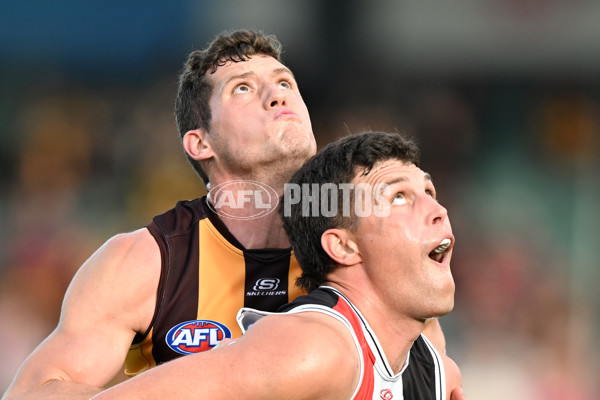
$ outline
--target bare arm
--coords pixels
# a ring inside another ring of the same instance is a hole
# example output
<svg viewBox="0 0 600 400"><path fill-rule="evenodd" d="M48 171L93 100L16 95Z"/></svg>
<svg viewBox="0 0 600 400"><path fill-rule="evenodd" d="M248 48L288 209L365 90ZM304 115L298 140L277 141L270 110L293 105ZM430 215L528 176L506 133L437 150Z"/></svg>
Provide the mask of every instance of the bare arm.
<svg viewBox="0 0 600 400"><path fill-rule="evenodd" d="M346 399L351 396L358 382L360 359L351 335L341 323L326 316L314 313L303 313L296 315L279 315L265 317L252 326L246 334L233 343L205 352L183 357L154 368L97 395L93 400L122 399L177 399L190 398L229 399Z"/></svg>
<svg viewBox="0 0 600 400"><path fill-rule="evenodd" d="M441 355L445 371L447 395L450 400L464 400L465 398L462 389L462 378L460 370L456 362L446 355L446 342L445 337L438 319L437 318L433 318L426 321L423 333L433 344Z"/></svg>
<svg viewBox="0 0 600 400"><path fill-rule="evenodd" d="M11 385L2 400L51 399L88 399L110 381L122 366L129 347L136 332L145 331L153 315L160 270L160 253L155 241L145 228L132 233L117 235L106 243L85 262L75 276L66 293L58 326L34 351L23 363Z"/></svg>
<svg viewBox="0 0 600 400"><path fill-rule="evenodd" d="M442 360L445 368L446 386L447 399L454 400L464 400L465 398L462 389L462 378L460 370L458 366L452 359L445 355L442 355Z"/></svg>
<svg viewBox="0 0 600 400"><path fill-rule="evenodd" d="M440 324L438 318L431 318L426 320L424 330L423 328L422 334L426 336L429 341L434 345L440 354L445 354L446 348L446 342L445 337Z"/></svg>

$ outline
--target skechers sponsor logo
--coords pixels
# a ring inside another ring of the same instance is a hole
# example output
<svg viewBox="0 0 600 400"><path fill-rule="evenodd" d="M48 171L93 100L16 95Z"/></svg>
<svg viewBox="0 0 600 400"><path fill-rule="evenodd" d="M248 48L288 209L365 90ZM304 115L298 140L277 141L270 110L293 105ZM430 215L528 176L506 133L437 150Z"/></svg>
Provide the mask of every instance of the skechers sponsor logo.
<svg viewBox="0 0 600 400"><path fill-rule="evenodd" d="M205 351L214 347L222 340L226 338L231 338L231 331L224 325L218 322L209 320L191 320L179 324L170 329L165 338L167 345L176 352L183 354L190 354Z"/></svg>
<svg viewBox="0 0 600 400"><path fill-rule="evenodd" d="M253 291L249 291L245 294L248 296L267 296L280 295L284 295L288 292L285 290L277 290L280 283L280 279L276 278L262 278L256 281L253 287Z"/></svg>

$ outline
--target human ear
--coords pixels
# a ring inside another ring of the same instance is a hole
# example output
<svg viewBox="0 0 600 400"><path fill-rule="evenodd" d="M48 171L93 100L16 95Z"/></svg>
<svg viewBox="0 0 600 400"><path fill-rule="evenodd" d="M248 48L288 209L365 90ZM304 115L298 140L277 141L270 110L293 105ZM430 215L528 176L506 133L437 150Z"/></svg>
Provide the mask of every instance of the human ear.
<svg viewBox="0 0 600 400"><path fill-rule="evenodd" d="M353 237L347 230L334 228L325 231L321 237L321 244L325 252L338 264L348 266L354 265L362 261L362 259L356 243L353 239Z"/></svg>
<svg viewBox="0 0 600 400"><path fill-rule="evenodd" d="M186 133L183 138L183 146L186 152L192 159L200 161L208 159L213 157L214 155L212 148L206 139L206 130L198 128L200 129L191 130Z"/></svg>

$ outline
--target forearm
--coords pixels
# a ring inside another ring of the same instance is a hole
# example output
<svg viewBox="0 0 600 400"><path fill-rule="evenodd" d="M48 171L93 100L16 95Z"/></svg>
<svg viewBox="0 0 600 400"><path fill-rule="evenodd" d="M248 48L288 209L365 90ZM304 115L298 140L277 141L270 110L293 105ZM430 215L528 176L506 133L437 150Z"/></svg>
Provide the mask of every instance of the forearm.
<svg viewBox="0 0 600 400"><path fill-rule="evenodd" d="M107 361L112 357L93 357L91 352L86 353L79 349L73 350L76 346L77 340L69 336L60 335L55 332L50 336L28 357L20 368L2 400L57 399L73 400L90 398L111 382L111 377L115 376L119 368L117 357L113 363ZM73 357L84 353L86 357ZM101 355L106 355L109 353L104 351ZM89 347L87 343L82 347ZM68 345L69 341L74 344Z"/></svg>
<svg viewBox="0 0 600 400"><path fill-rule="evenodd" d="M2 400L37 400L41 399L50 400L88 400L102 390L102 388L89 386L68 381L52 380L40 386L27 388L20 386L13 386L3 395Z"/></svg>
<svg viewBox="0 0 600 400"><path fill-rule="evenodd" d="M195 398L202 396L213 399L219 398L216 394L212 394L210 388L219 380L217 375L211 375L211 369L223 369L223 359L212 362L208 354L216 350L210 352L185 356L153 368L123 382L95 394L92 400L118 400L122 399L135 400L159 400L185 398ZM190 384L197 381L201 376L202 390L199 384ZM209 358L208 362L202 362L202 358ZM205 364L211 365L209 369ZM236 398L235 395L228 398ZM199 361L194 361L200 357Z"/></svg>

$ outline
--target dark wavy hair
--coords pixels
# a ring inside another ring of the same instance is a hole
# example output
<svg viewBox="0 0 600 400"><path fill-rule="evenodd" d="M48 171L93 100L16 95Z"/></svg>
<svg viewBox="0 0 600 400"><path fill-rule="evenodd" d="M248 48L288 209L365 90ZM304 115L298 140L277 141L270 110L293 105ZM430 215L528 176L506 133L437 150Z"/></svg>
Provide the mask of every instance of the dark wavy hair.
<svg viewBox="0 0 600 400"><path fill-rule="evenodd" d="M414 141L395 133L373 132L364 132L344 137L326 146L306 163L291 177L290 184L300 185L307 184L309 188L314 184L321 185L331 183L337 185L352 182L358 173L368 174L376 163L394 159L418 166L420 154L419 148ZM324 216L320 212L316 215L306 216L306 209L303 205L312 193L301 190L300 202L296 196L291 202L289 192L285 191L279 211L284 223L285 230L290 240L293 250L302 270L302 275L296 280L296 285L310 291L320 286L334 267L334 262L321 246L321 236L327 229L342 228L353 230L358 220L352 213L345 216L342 209L343 205L342 192L338 190L337 209L333 216ZM322 201L329 202L328 198L324 199L319 196L319 204L317 208L321 211ZM354 210L352 204L349 210Z"/></svg>
<svg viewBox="0 0 600 400"><path fill-rule="evenodd" d="M182 140L186 132L199 128L208 130L211 119L211 111L209 107L209 101L214 87L206 76L215 72L219 66L223 66L228 62L238 62L245 61L254 55L258 54L270 56L281 62L281 45L275 36L248 30L239 30L231 32L222 32L203 50L196 50L190 53L179 78L179 86L175 104L175 117L178 130ZM189 162L206 185L209 181L208 177L201 167L199 162L193 159L186 153Z"/></svg>

